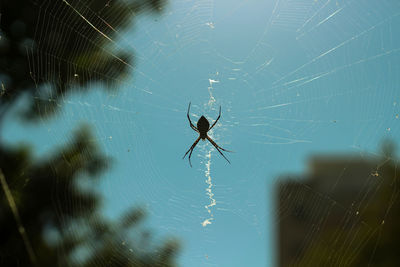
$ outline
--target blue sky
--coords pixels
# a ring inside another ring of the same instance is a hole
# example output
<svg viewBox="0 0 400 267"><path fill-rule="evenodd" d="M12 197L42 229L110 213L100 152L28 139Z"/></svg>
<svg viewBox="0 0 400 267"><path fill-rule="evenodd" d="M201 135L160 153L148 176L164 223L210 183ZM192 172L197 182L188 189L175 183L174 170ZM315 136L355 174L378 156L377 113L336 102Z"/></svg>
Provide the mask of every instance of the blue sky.
<svg viewBox="0 0 400 267"><path fill-rule="evenodd" d="M113 218L132 205L145 205L149 213L146 224L157 233L156 240L175 236L183 242L179 260L180 266L272 266L275 261L275 228L278 222L274 208L274 182L280 175L303 172L308 156L319 153L377 153L381 140L388 138L399 140L400 89L400 4L397 0L325 1L304 0L300 1L204 1L172 1L161 16L140 16L133 29L119 33L114 40L123 51L134 51L137 61L131 77L120 81L116 92L94 91L71 96L63 102L60 116L42 124L23 127L13 116L9 117L5 138L14 143L22 141L34 143L40 156L71 139L71 131L83 123L91 125L97 141L105 153L113 158L112 168L105 174L97 189L105 196L104 212ZM222 107L222 117L210 134L221 147L235 152L225 154L233 164L228 164L209 143L200 141L192 155L193 169L182 157L198 135L190 128L186 117L187 105L192 102L191 116L194 124L202 114L211 122L218 116L218 107ZM216 206L205 207L212 201L206 190L210 185ZM204 227L201 223L211 218L210 223Z"/></svg>

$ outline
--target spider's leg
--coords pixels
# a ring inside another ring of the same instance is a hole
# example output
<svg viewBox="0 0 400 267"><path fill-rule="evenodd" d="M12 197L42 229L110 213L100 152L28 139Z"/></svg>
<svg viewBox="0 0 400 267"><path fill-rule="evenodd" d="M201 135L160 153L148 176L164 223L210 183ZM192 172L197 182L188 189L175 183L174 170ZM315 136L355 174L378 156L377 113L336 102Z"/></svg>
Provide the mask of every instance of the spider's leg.
<svg viewBox="0 0 400 267"><path fill-rule="evenodd" d="M207 137L208 140L217 150L228 162L229 164L230 162L220 150L220 149L227 152L233 152L231 151L226 150L219 146L208 136Z"/></svg>
<svg viewBox="0 0 400 267"><path fill-rule="evenodd" d="M229 152L235 152L233 151L227 150L223 148L218 145L207 135L207 138L214 146L215 147L224 151Z"/></svg>
<svg viewBox="0 0 400 267"><path fill-rule="evenodd" d="M191 150L188 157L189 162L190 166L191 167L192 167L191 160L191 156L194 149L195 148L191 149Z"/></svg>
<svg viewBox="0 0 400 267"><path fill-rule="evenodd" d="M185 154L182 159L184 159L189 152L190 152L189 156L188 160L189 158L189 163L192 168L191 161L191 156L194 149L198 142L199 142L200 138L199 136L198 139L194 142L190 148Z"/></svg>
<svg viewBox="0 0 400 267"><path fill-rule="evenodd" d="M189 121L190 125L190 127L194 130L199 133L198 129L195 127L191 121L189 114L190 110L191 102L189 102L188 110L187 113L187 117Z"/></svg>
<svg viewBox="0 0 400 267"><path fill-rule="evenodd" d="M193 125L191 125L191 128L197 132L198 133L199 133L198 129Z"/></svg>
<svg viewBox="0 0 400 267"><path fill-rule="evenodd" d="M219 114L216 120L209 129L210 130L213 128L218 121L221 115L221 105L219 109Z"/></svg>

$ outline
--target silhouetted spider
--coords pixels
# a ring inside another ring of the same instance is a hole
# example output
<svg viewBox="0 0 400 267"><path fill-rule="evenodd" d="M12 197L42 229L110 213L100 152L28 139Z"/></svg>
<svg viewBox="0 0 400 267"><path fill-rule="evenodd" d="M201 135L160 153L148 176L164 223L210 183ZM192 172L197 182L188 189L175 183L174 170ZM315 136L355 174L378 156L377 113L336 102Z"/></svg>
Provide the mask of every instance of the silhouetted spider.
<svg viewBox="0 0 400 267"><path fill-rule="evenodd" d="M231 152L233 151L226 150L216 144L207 134L207 132L211 130L215 125L219 119L221 115L221 105L219 109L219 114L216 120L212 125L213 126L209 127L209 123L207 119L203 116L201 116L197 123L197 127L195 127L191 121L189 114L190 110L191 103L189 103L187 115L190 125L190 127L198 133L199 133L199 137L197 139L192 145L188 151L187 151L183 157L183 160L190 151L189 158L188 156L190 166L192 167L191 160L191 156L193 151L195 147L201 138L203 141L206 139L212 144L223 157L230 163L230 162L224 155L220 150L220 149L227 152Z"/></svg>

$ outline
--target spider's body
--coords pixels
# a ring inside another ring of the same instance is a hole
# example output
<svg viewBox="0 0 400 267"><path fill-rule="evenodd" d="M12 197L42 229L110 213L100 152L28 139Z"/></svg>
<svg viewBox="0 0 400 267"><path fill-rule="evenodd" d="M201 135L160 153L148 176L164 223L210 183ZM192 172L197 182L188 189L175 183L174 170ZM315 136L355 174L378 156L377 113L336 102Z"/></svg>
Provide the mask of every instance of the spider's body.
<svg viewBox="0 0 400 267"><path fill-rule="evenodd" d="M200 138L204 141L207 137L207 133L209 130L210 125L207 119L203 116L201 116L197 123L197 128L199 132L200 136Z"/></svg>
<svg viewBox="0 0 400 267"><path fill-rule="evenodd" d="M214 123L213 123L210 128L210 125L207 119L203 116L201 116L197 123L197 127L195 127L191 121L189 114L190 110L190 107L191 103L189 103L189 105L187 115L190 125L191 128L198 133L199 133L199 137L197 139L192 145L188 151L185 154L183 158L189 153L189 163L191 167L191 156L193 151L195 147L201 138L203 141L206 139L211 143L224 158L230 163L230 162L224 155L221 151L222 150L228 152L232 152L227 150L226 150L216 144L207 134L215 125L219 119L221 115L221 106L219 110L219 115Z"/></svg>

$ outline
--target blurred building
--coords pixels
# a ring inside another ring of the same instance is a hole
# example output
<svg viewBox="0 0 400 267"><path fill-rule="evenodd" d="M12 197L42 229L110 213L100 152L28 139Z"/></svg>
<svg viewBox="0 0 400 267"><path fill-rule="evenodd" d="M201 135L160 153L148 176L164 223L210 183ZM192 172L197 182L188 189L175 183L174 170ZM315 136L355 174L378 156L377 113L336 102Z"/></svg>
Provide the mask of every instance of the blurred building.
<svg viewBox="0 0 400 267"><path fill-rule="evenodd" d="M399 192L397 166L390 158L367 158L360 156L322 156L311 158L306 175L289 175L280 179L277 188L277 230L278 266L400 266L400 251L393 236L400 236L400 224L398 196Z"/></svg>

